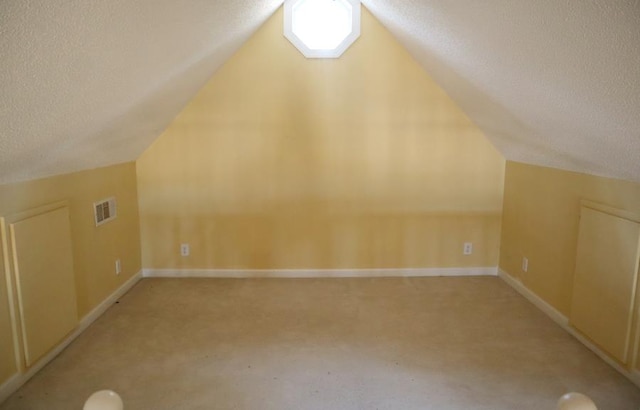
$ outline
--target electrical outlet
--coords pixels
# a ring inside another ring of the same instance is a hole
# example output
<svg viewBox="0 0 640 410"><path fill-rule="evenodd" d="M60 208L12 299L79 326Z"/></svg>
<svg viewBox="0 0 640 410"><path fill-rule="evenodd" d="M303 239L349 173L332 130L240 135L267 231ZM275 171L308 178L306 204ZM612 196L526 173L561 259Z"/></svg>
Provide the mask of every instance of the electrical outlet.
<svg viewBox="0 0 640 410"><path fill-rule="evenodd" d="M119 259L118 258L115 262L115 271L116 275L119 275L122 271L121 260Z"/></svg>
<svg viewBox="0 0 640 410"><path fill-rule="evenodd" d="M523 272L527 272L528 270L528 258L524 257L522 259L522 270Z"/></svg>
<svg viewBox="0 0 640 410"><path fill-rule="evenodd" d="M473 251L473 244L470 242L466 242L468 243L464 243L463 252L464 255L471 255Z"/></svg>
<svg viewBox="0 0 640 410"><path fill-rule="evenodd" d="M181 249L181 256L189 256L190 254L190 245L187 243L182 243L181 246L180 251Z"/></svg>

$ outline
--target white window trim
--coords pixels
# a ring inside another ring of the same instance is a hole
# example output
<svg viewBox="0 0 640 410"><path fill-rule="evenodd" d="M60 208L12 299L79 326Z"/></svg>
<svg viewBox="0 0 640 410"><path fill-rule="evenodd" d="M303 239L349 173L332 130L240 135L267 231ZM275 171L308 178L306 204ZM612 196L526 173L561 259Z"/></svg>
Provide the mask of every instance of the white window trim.
<svg viewBox="0 0 640 410"><path fill-rule="evenodd" d="M352 28L351 32L336 48L328 50L322 50L310 49L293 31L292 12L294 5L301 0L285 0L284 7L284 36L307 58L338 58L360 37L361 6L359 0L342 0L351 4L352 8Z"/></svg>

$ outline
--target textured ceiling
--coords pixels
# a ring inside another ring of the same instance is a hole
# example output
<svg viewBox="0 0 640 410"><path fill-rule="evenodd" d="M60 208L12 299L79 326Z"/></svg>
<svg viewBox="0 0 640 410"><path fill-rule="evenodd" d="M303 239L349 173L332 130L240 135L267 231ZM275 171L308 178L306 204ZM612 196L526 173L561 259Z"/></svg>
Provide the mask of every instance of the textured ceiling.
<svg viewBox="0 0 640 410"><path fill-rule="evenodd" d="M212 74L283 2L276 0L100 0L0 0L0 183L14 182L135 160L165 128Z"/></svg>
<svg viewBox="0 0 640 410"><path fill-rule="evenodd" d="M364 0L363 2L390 30L483 131L507 159L511 160L605 176L640 181L640 0L472 0L462 1L440 0Z"/></svg>
<svg viewBox="0 0 640 410"><path fill-rule="evenodd" d="M108 0L98 1L72 0L1 0L0 11L0 183L14 182L134 160L143 152L222 63L282 4L282 0ZM601 175L640 181L640 0L460 0L363 0L363 4L398 38L441 86L448 92L508 159Z"/></svg>

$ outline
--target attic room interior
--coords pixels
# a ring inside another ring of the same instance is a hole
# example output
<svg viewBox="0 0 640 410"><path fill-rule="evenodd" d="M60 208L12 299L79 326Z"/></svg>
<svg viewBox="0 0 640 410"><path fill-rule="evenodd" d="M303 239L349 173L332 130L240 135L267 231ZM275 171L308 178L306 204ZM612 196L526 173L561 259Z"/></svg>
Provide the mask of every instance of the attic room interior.
<svg viewBox="0 0 640 410"><path fill-rule="evenodd" d="M160 0L50 1L6 0L0 3L0 244L0 410L79 409L95 391L114 390L128 409L640 409L640 301L637 297L640 248L640 1L488 1L312 0L174 1ZM561 396L572 391L589 396L573 407Z"/></svg>

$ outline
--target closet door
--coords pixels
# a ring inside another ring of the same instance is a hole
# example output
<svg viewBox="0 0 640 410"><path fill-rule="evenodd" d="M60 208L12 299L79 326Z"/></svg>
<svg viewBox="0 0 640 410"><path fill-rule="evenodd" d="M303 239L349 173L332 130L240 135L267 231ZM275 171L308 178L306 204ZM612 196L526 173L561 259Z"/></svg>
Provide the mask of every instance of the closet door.
<svg viewBox="0 0 640 410"><path fill-rule="evenodd" d="M71 242L71 237L68 208L63 206L52 209L46 209L34 215L30 212L13 220L9 225L9 231L12 254L12 262L15 279L22 337L22 345L26 367L30 366L54 347L69 333L74 329L78 322Z"/></svg>
<svg viewBox="0 0 640 410"><path fill-rule="evenodd" d="M626 364L629 360L629 349L638 270L640 230L640 224L631 218L625 217L624 212L616 212L612 210L583 206L581 212L574 286L570 321L573 326L620 362Z"/></svg>

